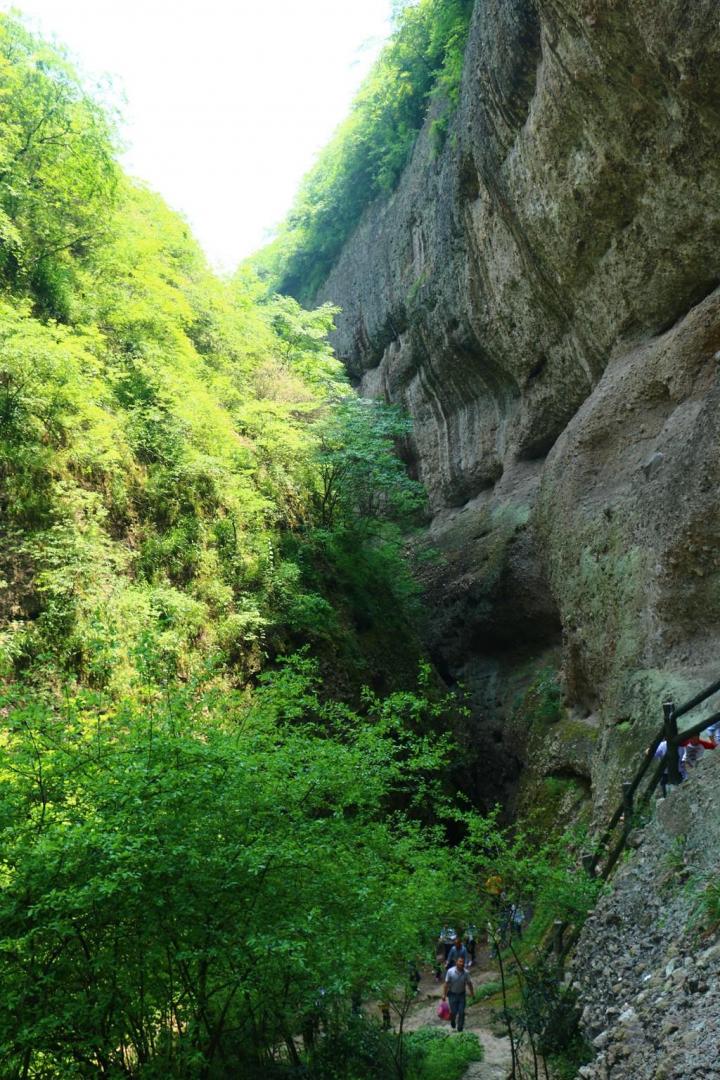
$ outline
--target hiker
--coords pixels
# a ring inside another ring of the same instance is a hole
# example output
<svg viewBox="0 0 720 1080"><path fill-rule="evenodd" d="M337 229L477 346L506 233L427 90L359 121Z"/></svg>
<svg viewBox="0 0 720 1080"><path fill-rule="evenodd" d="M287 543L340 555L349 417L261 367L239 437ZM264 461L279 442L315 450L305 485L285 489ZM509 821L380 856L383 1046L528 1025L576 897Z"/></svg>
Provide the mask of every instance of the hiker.
<svg viewBox="0 0 720 1080"><path fill-rule="evenodd" d="M495 873L489 876L485 882L485 890L490 896L493 908L497 911L500 905L501 896L503 891L503 879L499 874Z"/></svg>
<svg viewBox="0 0 720 1080"><path fill-rule="evenodd" d="M311 1053L315 1047L316 1037L319 1030L319 1020L316 1014L312 1012L308 1012L303 1015L300 1022L303 1045L306 1053Z"/></svg>
<svg viewBox="0 0 720 1080"><path fill-rule="evenodd" d="M305 1013L301 1021L301 1032L304 1046L306 1051L312 1051L315 1045L318 1036L320 1032L321 1022L325 1012L325 1000L326 990L322 986L318 991L314 1001L312 1009Z"/></svg>
<svg viewBox="0 0 720 1080"><path fill-rule="evenodd" d="M502 898L502 903L498 923L498 937L500 944L503 949L508 947L512 939L513 925L513 911L514 905L508 902L506 894L503 891Z"/></svg>
<svg viewBox="0 0 720 1080"><path fill-rule="evenodd" d="M442 1000L447 1000L450 1008L450 1022L453 1029L457 1028L458 1032L462 1032L464 1027L466 998L466 991L469 987L470 992L475 993L469 974L465 969L465 962L463 956L459 954L456 964L448 969L446 973L442 996Z"/></svg>
<svg viewBox="0 0 720 1080"><path fill-rule="evenodd" d="M687 780L687 773L684 764L684 760L685 750L680 746L677 747L678 757L678 765L681 781ZM657 759L665 758L667 753L667 740L662 740L659 744L653 756ZM663 797L666 797L669 778L668 770L665 768L662 773L660 779L660 785Z"/></svg>
<svg viewBox="0 0 720 1080"><path fill-rule="evenodd" d="M455 930L444 925L441 931L438 939L438 943L440 947L440 952L445 963L456 936Z"/></svg>
<svg viewBox="0 0 720 1080"><path fill-rule="evenodd" d="M699 761L704 754L705 750L711 750L716 748L715 741L705 740L698 735L693 735L679 744L684 750L684 762L685 768L693 768Z"/></svg>
<svg viewBox="0 0 720 1080"><path fill-rule="evenodd" d="M476 926L473 924L467 927L465 937L465 942L469 955L469 961L466 967L471 968L475 962L478 931Z"/></svg>
<svg viewBox="0 0 720 1080"><path fill-rule="evenodd" d="M421 979L421 974L416 961L412 960L408 962L408 983L413 995L417 995L419 992L419 986Z"/></svg>
<svg viewBox="0 0 720 1080"><path fill-rule="evenodd" d="M462 942L461 936L457 933L454 943L449 950L446 960L445 966L447 970L456 964L458 958L462 957L465 965L468 965L470 958L468 950Z"/></svg>
<svg viewBox="0 0 720 1080"><path fill-rule="evenodd" d="M516 933L519 938L522 938L522 927L525 920L525 914L521 906L518 904L513 903L511 906L511 938L513 933Z"/></svg>

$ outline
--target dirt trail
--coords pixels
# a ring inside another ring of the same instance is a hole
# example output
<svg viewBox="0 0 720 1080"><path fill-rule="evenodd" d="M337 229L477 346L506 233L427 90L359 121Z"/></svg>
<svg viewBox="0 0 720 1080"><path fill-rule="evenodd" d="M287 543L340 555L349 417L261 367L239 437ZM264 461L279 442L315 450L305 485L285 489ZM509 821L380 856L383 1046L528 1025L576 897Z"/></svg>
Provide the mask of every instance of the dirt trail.
<svg viewBox="0 0 720 1080"><path fill-rule="evenodd" d="M471 1064L463 1080L506 1080L511 1072L511 1057L509 1040L505 1037L498 1037L492 1033L498 1026L491 1023L490 1010L480 1002L466 1011L465 1030L477 1035L484 1048L484 1060ZM412 1031L422 1027L436 1027L444 1029L450 1037L452 1033L449 1022L441 1020L437 1014L437 1006L443 989L430 972L424 972L419 987L418 997L405 1021L405 1030ZM486 950L478 952L477 962L470 971L475 990L485 983L498 980L498 973L492 965Z"/></svg>

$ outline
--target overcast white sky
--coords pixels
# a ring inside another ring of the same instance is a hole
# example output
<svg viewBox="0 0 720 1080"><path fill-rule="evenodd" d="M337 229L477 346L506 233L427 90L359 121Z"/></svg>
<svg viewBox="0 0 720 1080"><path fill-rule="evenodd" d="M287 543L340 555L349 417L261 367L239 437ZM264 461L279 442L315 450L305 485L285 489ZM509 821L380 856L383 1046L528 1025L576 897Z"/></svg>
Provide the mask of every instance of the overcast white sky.
<svg viewBox="0 0 720 1080"><path fill-rule="evenodd" d="M125 98L123 135L128 149L123 161L127 170L146 181L187 217L215 267L229 270L263 243L269 230L285 216L301 178L348 109L349 103L389 30L390 0L127 0L0 0L0 10L20 9L34 27L64 43L91 77L110 74Z"/></svg>

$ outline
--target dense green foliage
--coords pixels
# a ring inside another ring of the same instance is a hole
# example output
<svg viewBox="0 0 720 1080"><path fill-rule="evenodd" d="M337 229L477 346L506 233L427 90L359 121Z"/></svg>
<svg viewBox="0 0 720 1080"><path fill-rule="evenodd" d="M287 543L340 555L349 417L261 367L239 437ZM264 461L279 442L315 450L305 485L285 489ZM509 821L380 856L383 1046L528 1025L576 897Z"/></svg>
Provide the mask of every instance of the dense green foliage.
<svg viewBox="0 0 720 1080"><path fill-rule="evenodd" d="M396 689L414 679L420 654L408 618L414 595L399 552L399 528L418 515L423 497L392 451L408 424L392 408L356 400L327 343L333 309L306 312L290 297L270 297L250 272L222 282L211 273L185 222L118 170L111 117L84 89L64 54L34 39L14 17L0 18L0 623L0 1072L7 1077L140 1076L227 1077L291 1065L302 1032L346 1023L350 995L383 989L437 918L449 867L433 832L420 828L417 801L432 792L445 750L428 732L443 723L426 698ZM401 930L402 943L380 940L388 920ZM360 685L396 690L383 699ZM278 658L302 647L305 651L283 665Z"/></svg>
<svg viewBox="0 0 720 1080"><path fill-rule="evenodd" d="M475 1035L468 1033L457 1034L450 1038L445 1038L444 1033L435 1028L428 1028L412 1033L407 1040L407 1052L413 1065L418 1080L447 1080L464 1076L471 1062L482 1060L482 1049Z"/></svg>
<svg viewBox="0 0 720 1080"><path fill-rule="evenodd" d="M408 735L408 712L427 708L419 698L402 693L382 701L367 695L363 715L320 698L313 664L299 659L265 681L251 699L200 683L115 703L98 693L80 692L60 704L6 691L1 710L12 718L4 730L0 787L2 858L0 981L0 1071L3 1076L235 1076L268 1075L273 1065L295 1055L292 1036L315 1031L320 1023L338 1025L353 991L382 993L402 977L408 952L421 949L442 900L454 901L447 885L452 858L429 832L417 829L410 815L386 809L401 795L409 806L432 791L432 775L442 759L442 742Z"/></svg>
<svg viewBox="0 0 720 1080"><path fill-rule="evenodd" d="M312 1074L313 1080L416 1080L461 1080L472 1062L482 1060L483 1052L476 1035L468 1033L456 1034L449 1038L444 1030L437 1028L423 1028L405 1035L383 1030L378 1022L357 1013L342 1029L336 1030L314 1057Z"/></svg>
<svg viewBox="0 0 720 1080"><path fill-rule="evenodd" d="M504 1022L513 1050L513 1070L518 1080L543 1080L551 1073L553 1080L574 1080L581 1066L593 1059L592 1048L584 1041L579 1028L579 1015L576 992L564 980L554 958L547 955L538 954L529 962L512 950L514 963L510 969L517 981L517 993L509 994L506 987L503 995L504 1007L498 1018Z"/></svg>
<svg viewBox="0 0 720 1080"><path fill-rule="evenodd" d="M348 119L341 125L304 180L292 210L274 242L252 261L275 288L310 302L369 203L395 186L430 108L435 105L434 131L441 140L459 92L466 39L474 0L402 0L395 5L395 31L356 98Z"/></svg>
<svg viewBox="0 0 720 1080"><path fill-rule="evenodd" d="M483 817L472 815L466 820L467 842L473 852L473 862L480 884L478 907L473 913L473 920L478 926L497 919L496 901L485 885L490 878L499 878L507 904L516 903L533 913L532 924L524 939L524 946L530 948L539 944L556 918L571 923L581 923L596 901L602 884L580 871L580 854L583 844L583 834L549 832L541 814L535 824L531 818L504 829L498 825L499 812L495 812Z"/></svg>
<svg viewBox="0 0 720 1080"><path fill-rule="evenodd" d="M327 653L328 668L341 653L345 669L364 666L357 635L383 623L365 591L384 596L394 638L408 641L406 670L415 666L415 646L397 613L408 590L391 525L417 511L422 496L390 451L405 422L380 404L357 403L326 341L333 310L303 311L293 299L276 297L259 304L260 286L245 272L227 284L212 276L186 225L155 196L125 180L113 163L112 131L102 112L82 91L67 62L6 18L0 24L3 57L0 106L12 113L0 130L0 157L5 163L0 199L7 215L4 297L0 295L0 502L5 536L0 559L0 671L47 675L60 670L96 687L128 688L136 674L135 652L151 638L157 678L186 677L208 656L224 658L236 682L257 672L268 659L310 640Z"/></svg>
<svg viewBox="0 0 720 1080"><path fill-rule="evenodd" d="M66 316L78 258L85 257L102 243L107 234L105 213L118 179L111 128L105 113L86 93L71 66L58 51L42 45L6 17L0 23L0 278L12 286L32 289L41 307L49 314Z"/></svg>
<svg viewBox="0 0 720 1080"><path fill-rule="evenodd" d="M579 928L596 902L603 882L589 877L582 868L580 855L586 839L581 831L562 833L550 831L543 812L505 829L497 827L497 813L468 821L468 840L481 876L481 902L474 921L486 920L501 979L482 990L474 1000L491 997L497 1005L497 1018L507 1032L511 1049L513 1074L520 1080L538 1080L547 1075L542 1062L552 1063L553 1076L573 1076L586 1059L586 1047L579 1033L576 994L563 980L562 964L558 964L554 939L557 920L566 928ZM521 933L512 925L512 905L518 905L532 921Z"/></svg>

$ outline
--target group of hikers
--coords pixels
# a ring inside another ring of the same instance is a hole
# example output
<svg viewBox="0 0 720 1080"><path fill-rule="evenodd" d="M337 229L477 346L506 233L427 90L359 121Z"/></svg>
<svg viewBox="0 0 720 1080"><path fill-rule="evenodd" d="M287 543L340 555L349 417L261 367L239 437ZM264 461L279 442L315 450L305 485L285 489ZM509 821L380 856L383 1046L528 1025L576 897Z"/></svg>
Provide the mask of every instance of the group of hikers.
<svg viewBox="0 0 720 1080"><path fill-rule="evenodd" d="M462 1033L464 1027L466 998L467 992L475 993L469 972L475 962L479 934L476 925L467 926L464 937L446 924L441 930L437 943L435 979L443 984L441 1002L447 1002L449 1012L440 1007L438 1015L449 1020L452 1028ZM494 874L485 884L485 890L491 898L497 922L496 933L489 929L488 935L493 951L507 947L514 933L521 937L525 914L520 904L508 900L501 878Z"/></svg>
<svg viewBox="0 0 720 1080"><path fill-rule="evenodd" d="M464 1027L466 995L469 990L471 994L475 992L468 972L475 959L478 932L476 926L468 926L465 935L465 939L452 928L444 926L439 936L435 972L436 979L443 982L442 1000L448 1012L440 1012L441 1017L450 1021L452 1028L462 1032ZM408 965L408 982L412 992L418 994L421 975L416 963L411 961ZM387 1000L380 1004L383 1028L387 1030L391 1027L391 1002Z"/></svg>
<svg viewBox="0 0 720 1080"><path fill-rule="evenodd" d="M696 766L706 751L712 750L720 746L720 722L707 729L708 739L696 734L689 737L678 744L678 768L681 781L685 781L688 777L688 770ZM654 753L655 758L665 758L667 751L667 741L662 739ZM660 780L660 784L663 795L666 795L669 778L668 770L665 769Z"/></svg>
<svg viewBox="0 0 720 1080"><path fill-rule="evenodd" d="M472 994L474 990L469 971L475 961L478 932L476 926L469 926L465 933L465 942L460 934L446 925L442 929L438 938L435 973L436 980L443 981L442 1002L446 1002L449 1008L447 1012L441 1007L439 1011L441 1018L449 1019L452 1028L462 1032L464 1027L466 996L468 990Z"/></svg>
<svg viewBox="0 0 720 1080"><path fill-rule="evenodd" d="M438 1012L441 1018L449 1019L452 1028L460 1032L464 1030L467 993L474 994L470 971L475 961L479 934L476 926L471 925L466 928L464 936L446 924L438 936L434 972L436 980L442 983L442 997ZM510 901L500 876L494 873L486 881L484 891L490 899L494 917L495 929L489 924L488 941L494 953L509 946L514 935L521 938L526 915L520 903ZM697 735L690 736L678 745L678 763L681 780L687 779L688 771L696 765L705 752L720 747L720 722L707 730L707 739ZM421 975L415 964L411 964L409 981L417 993ZM668 743L661 741L653 755L657 758L665 757ZM383 1017L387 1028L390 1023L389 1006L383 1006ZM664 793L668 782L667 769L660 780Z"/></svg>

